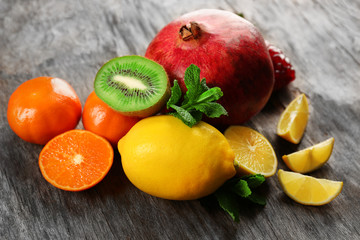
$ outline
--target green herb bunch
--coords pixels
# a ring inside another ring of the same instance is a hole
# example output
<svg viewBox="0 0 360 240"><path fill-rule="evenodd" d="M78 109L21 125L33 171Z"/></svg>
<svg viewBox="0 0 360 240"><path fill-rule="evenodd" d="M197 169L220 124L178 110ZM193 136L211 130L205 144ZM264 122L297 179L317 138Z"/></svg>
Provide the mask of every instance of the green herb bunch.
<svg viewBox="0 0 360 240"><path fill-rule="evenodd" d="M182 98L182 92L177 80L174 80L173 86L171 89L171 96L167 103L167 109L173 108L175 112L168 113L180 119L187 125L191 128L193 126L201 120L204 114L211 118L216 118L222 115L227 115L227 112L223 106L216 102L219 98L223 96L223 93L219 87L208 88L204 77L200 82L200 69L196 65L192 64L185 70L184 82L187 88L187 92L185 94L181 103L179 102Z"/></svg>

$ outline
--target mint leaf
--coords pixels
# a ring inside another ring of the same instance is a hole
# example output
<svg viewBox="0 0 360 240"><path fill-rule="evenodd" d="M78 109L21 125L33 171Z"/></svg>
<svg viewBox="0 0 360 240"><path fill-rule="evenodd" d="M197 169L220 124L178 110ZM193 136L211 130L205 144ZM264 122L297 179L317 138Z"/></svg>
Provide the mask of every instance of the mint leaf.
<svg viewBox="0 0 360 240"><path fill-rule="evenodd" d="M192 106L195 107L193 108L203 113L209 117L214 118L219 117L222 115L227 115L227 112L223 106L218 103L214 102L206 102L208 103L203 103Z"/></svg>
<svg viewBox="0 0 360 240"><path fill-rule="evenodd" d="M241 197L245 198L251 195L252 192L248 184L245 180L239 180L237 184L236 183L232 191Z"/></svg>
<svg viewBox="0 0 360 240"><path fill-rule="evenodd" d="M265 177L263 175L259 174L254 174L256 175L250 175L242 177L242 179L243 179L247 182L248 186L252 189L256 188L262 184L264 181L265 183Z"/></svg>
<svg viewBox="0 0 360 240"><path fill-rule="evenodd" d="M260 195L252 190L260 185L265 181L265 177L260 174L248 175L241 177L235 177L227 181L213 194L221 208L227 212L234 220L234 221L238 221L240 206L239 202L243 199L247 199L250 201L259 205L266 206L266 201L265 197Z"/></svg>
<svg viewBox="0 0 360 240"><path fill-rule="evenodd" d="M215 196L221 208L229 214L235 222L239 222L239 210L240 212L239 204L237 200L237 196L233 193L224 191L220 190L215 192Z"/></svg>
<svg viewBox="0 0 360 240"><path fill-rule="evenodd" d="M169 109L171 105L176 104L178 103L181 98L182 94L182 92L177 80L174 80L173 85L173 87L171 89L171 95L167 103L167 109Z"/></svg>
<svg viewBox="0 0 360 240"><path fill-rule="evenodd" d="M202 89L200 83L200 70L196 65L192 64L185 70L184 82L187 88L187 91L184 98L186 100L186 104L192 103L196 101L198 97L202 92Z"/></svg>
<svg viewBox="0 0 360 240"><path fill-rule="evenodd" d="M254 203L264 206L266 205L266 200L264 196L257 194L259 193L254 192L249 196L246 198L248 199Z"/></svg>
<svg viewBox="0 0 360 240"><path fill-rule="evenodd" d="M211 89L207 86L206 81L206 80L207 79L203 78L200 83L200 84L202 91L203 92L208 91L206 90Z"/></svg>
<svg viewBox="0 0 360 240"><path fill-rule="evenodd" d="M203 113L199 111L196 111L192 110L188 112L190 112L190 113L196 121L196 122L195 124L201 120L203 115Z"/></svg>
<svg viewBox="0 0 360 240"><path fill-rule="evenodd" d="M204 92L198 97L197 102L210 102L218 100L219 98L223 96L223 93L219 87L215 87L210 89L209 89Z"/></svg>
<svg viewBox="0 0 360 240"><path fill-rule="evenodd" d="M174 109L176 112L176 114L171 114L174 116L178 118L184 122L187 126L191 127L196 124L197 120L186 110L173 104L169 106Z"/></svg>
<svg viewBox="0 0 360 240"><path fill-rule="evenodd" d="M211 118L218 117L222 115L227 115L227 111L220 104L215 102L224 95L220 88L216 87L210 88L206 85L206 81L204 77L200 82L200 70L196 65L192 64L185 70L184 82L188 91L184 94L184 99L180 105L179 102L182 96L181 89L176 79L171 90L171 95L167 103L167 108L173 108L177 113L168 113L180 119L187 125L191 127L201 120L202 116L204 114Z"/></svg>

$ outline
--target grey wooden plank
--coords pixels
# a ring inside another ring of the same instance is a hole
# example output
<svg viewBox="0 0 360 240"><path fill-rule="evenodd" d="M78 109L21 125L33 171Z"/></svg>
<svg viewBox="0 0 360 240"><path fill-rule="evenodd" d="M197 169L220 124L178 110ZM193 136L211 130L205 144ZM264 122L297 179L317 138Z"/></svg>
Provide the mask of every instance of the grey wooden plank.
<svg viewBox="0 0 360 240"><path fill-rule="evenodd" d="M117 1L113 0L95 1L19 1L3 0L0 4L0 132L1 149L0 155L0 239L9 239L208 239L355 239L360 237L359 182L359 150L358 145L360 110L359 84L360 70L359 65L360 47L359 1L193 1ZM152 197L136 189L126 178L121 168L120 157L116 155L114 165L107 177L96 187L80 193L69 193L54 188L43 179L37 165L37 157L42 147L21 141L9 128L6 118L6 105L11 93L25 80L42 75L49 75L67 79L76 90L83 104L92 89L93 80L97 70L104 62L116 56L131 54L143 55L149 42L163 26L177 16L199 8L218 8L242 13L260 29L265 37L283 49L291 59L297 72L297 79L288 88L273 95L270 101L263 111L246 124L262 132L271 142L279 158L279 168L287 168L280 159L281 155L309 146L331 136L335 136L335 147L329 163L311 175L344 181L344 189L340 196L329 205L316 208L299 205L284 195L275 176L268 179L265 191L269 201L265 208L248 207L242 210L240 223L235 223L224 213L218 209L207 210L197 201L175 202ZM311 104L310 120L303 141L297 147L275 136L276 123L283 109L298 92L306 92Z"/></svg>

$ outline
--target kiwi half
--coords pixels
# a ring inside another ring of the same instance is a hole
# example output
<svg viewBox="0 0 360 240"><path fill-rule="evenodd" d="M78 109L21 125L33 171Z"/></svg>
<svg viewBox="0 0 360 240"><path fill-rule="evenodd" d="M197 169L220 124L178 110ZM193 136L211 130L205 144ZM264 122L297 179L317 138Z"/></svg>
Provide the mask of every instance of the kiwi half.
<svg viewBox="0 0 360 240"><path fill-rule="evenodd" d="M113 109L125 115L141 117L146 117L154 114L157 112L164 106L170 95L170 85L167 74L163 67L159 64L145 57L135 56L125 56L112 59L103 65L98 72L95 79L94 86L95 93L99 98Z"/></svg>

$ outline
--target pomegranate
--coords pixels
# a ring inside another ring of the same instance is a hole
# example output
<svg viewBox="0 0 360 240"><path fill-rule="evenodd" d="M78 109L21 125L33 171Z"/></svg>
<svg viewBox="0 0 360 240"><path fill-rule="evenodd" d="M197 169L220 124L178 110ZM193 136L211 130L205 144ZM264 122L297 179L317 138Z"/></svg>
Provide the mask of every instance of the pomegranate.
<svg viewBox="0 0 360 240"><path fill-rule="evenodd" d="M201 70L200 78L206 78L207 85L211 87L217 86L221 88L224 94L218 102L222 104L228 112L228 116L223 116L217 119L206 119L210 123L218 126L240 124L245 122L260 111L266 104L272 92L274 81L274 75L272 63L264 39L255 26L243 18L233 13L227 11L211 9L203 9L186 14L168 24L157 34L148 47L145 56L163 65L168 74L171 81L177 79L183 91L187 91L183 79L186 68L191 64L197 65Z"/></svg>

